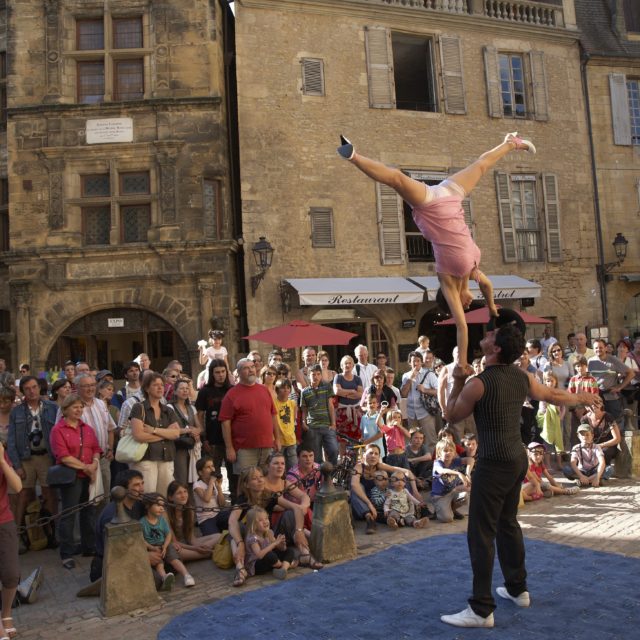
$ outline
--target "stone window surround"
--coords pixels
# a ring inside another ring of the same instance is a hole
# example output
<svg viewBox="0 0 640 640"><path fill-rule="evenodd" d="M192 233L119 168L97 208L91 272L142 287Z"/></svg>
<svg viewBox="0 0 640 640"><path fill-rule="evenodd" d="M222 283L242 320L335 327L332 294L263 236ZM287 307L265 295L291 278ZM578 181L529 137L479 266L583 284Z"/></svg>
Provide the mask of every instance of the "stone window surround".
<svg viewBox="0 0 640 640"><path fill-rule="evenodd" d="M104 82L105 92L103 102L113 102L116 90L114 72L115 62L136 59L143 59L144 93L141 99L147 99L153 95L152 59L153 47L150 25L149 2L133 1L110 7L103 2L69 3L61 9L63 25L63 30L62 55L69 80L63 87L63 96L73 102L78 102L78 93L77 62L104 61ZM143 47L134 49L114 49L112 45L113 41L112 19L131 17L142 17L142 27ZM78 50L76 38L76 20L93 19L104 17L104 36L105 48L100 50Z"/></svg>

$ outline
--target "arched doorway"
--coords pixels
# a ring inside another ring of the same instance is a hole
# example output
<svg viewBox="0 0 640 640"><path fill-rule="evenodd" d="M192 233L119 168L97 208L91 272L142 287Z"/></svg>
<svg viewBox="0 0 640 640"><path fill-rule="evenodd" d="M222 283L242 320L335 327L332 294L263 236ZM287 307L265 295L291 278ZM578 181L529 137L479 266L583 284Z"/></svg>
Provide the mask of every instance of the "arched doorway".
<svg viewBox="0 0 640 640"><path fill-rule="evenodd" d="M430 348L438 358L447 363L451 361L453 349L456 345L456 325L437 325L437 323L450 318L435 305L422 316L419 327L419 335L427 335L430 339ZM479 347L479 343L484 334L483 325L479 324L468 325L469 341L468 357L470 362L481 355ZM472 303L471 309L480 308L482 304Z"/></svg>
<svg viewBox="0 0 640 640"><path fill-rule="evenodd" d="M116 308L93 312L79 319L67 327L58 338L47 357L46 369L50 370L57 366L61 368L67 360L77 361L85 360L98 369L107 369L113 372L117 380L123 378L123 366L141 352L149 353L152 363L152 368L157 371L162 371L171 360L177 359L183 364L184 370L188 372L190 368L190 358L186 345L171 325L158 316L145 310L128 308Z"/></svg>
<svg viewBox="0 0 640 640"><path fill-rule="evenodd" d="M628 328L630 336L636 337L640 335L640 293L632 297L627 303L624 314L625 327Z"/></svg>

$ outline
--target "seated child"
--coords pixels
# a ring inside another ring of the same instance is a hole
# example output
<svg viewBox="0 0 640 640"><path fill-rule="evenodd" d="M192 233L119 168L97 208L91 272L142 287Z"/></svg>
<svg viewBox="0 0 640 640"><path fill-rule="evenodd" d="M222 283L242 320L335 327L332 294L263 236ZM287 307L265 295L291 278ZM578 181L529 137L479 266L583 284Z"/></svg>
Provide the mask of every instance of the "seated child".
<svg viewBox="0 0 640 640"><path fill-rule="evenodd" d="M464 453L465 457L470 458L471 462L467 465L465 473L469 479L471 479L477 458L477 452L478 444L476 435L472 433L469 433L464 436L461 443L464 448Z"/></svg>
<svg viewBox="0 0 640 640"><path fill-rule="evenodd" d="M384 433L387 451L386 463L393 466L398 466L404 468L408 468L408 463L405 454L405 437L410 437L410 433L402 424L402 412L398 409L390 409L387 414L387 423L381 422L379 426L380 430Z"/></svg>
<svg viewBox="0 0 640 640"><path fill-rule="evenodd" d="M528 445L529 466L526 478L523 483L522 494L524 501L533 501L538 500L544 497L551 498L554 494L561 495L572 495L578 492L578 487L573 486L568 488L561 487L549 472L544 462L544 446L538 442L533 442Z"/></svg>
<svg viewBox="0 0 640 640"><path fill-rule="evenodd" d="M412 526L415 528L423 528L428 525L428 517L416 518L416 507L422 507L422 503L412 495L405 486L406 480L404 474L399 471L394 471L391 476L390 481L390 488L387 492L384 504L384 514L389 527L396 529L400 526Z"/></svg>
<svg viewBox="0 0 640 640"><path fill-rule="evenodd" d="M375 507L377 512L377 516L376 521L382 523L386 521L384 513L384 505L386 500L389 483L388 473L384 470L381 469L376 471L374 478L374 486L371 490L369 498L372 503Z"/></svg>
<svg viewBox="0 0 640 640"><path fill-rule="evenodd" d="M160 493L145 494L145 516L140 520L143 535L148 550L160 549L162 557L159 563L151 566L163 580L161 590L170 591L175 581L175 575L171 572L166 572L164 567L165 561L183 577L185 587L191 587L195 586L195 580L188 572L179 557L172 542L173 535L164 517L165 507L164 509L165 499Z"/></svg>
<svg viewBox="0 0 640 640"><path fill-rule="evenodd" d="M213 461L210 457L205 456L196 461L196 471L198 475L198 479L193 486L194 499L196 507L212 509L208 511L197 510L196 514L197 524L203 536L211 535L222 531L227 528L228 518L228 512L218 510L225 506L226 502L222 487L222 475L216 473Z"/></svg>
<svg viewBox="0 0 640 640"><path fill-rule="evenodd" d="M576 481L579 486L588 486L599 487L606 464L604 454L601 448L593 442L593 432L590 425L581 423L578 427L578 435L580 443L571 449L570 468L568 465L563 468L563 472L566 477Z"/></svg>
<svg viewBox="0 0 640 640"><path fill-rule="evenodd" d="M295 557L295 551L293 547L287 547L285 534L275 537L270 527L270 520L267 511L259 507L254 507L248 511L246 518L246 528L245 547L246 551L245 568L249 575L258 575L272 572L273 576L279 579L286 579L288 569L298 566Z"/></svg>
<svg viewBox="0 0 640 640"><path fill-rule="evenodd" d="M456 441L456 435L455 430L448 426L446 426L439 430L437 437L439 441L444 439L450 441L454 445L456 452L458 456L465 456L465 448L460 444Z"/></svg>
<svg viewBox="0 0 640 640"><path fill-rule="evenodd" d="M433 474L431 495L437 521L446 522L451 522L455 519L460 520L465 517L456 510L466 501L466 496L460 495L469 490L470 482L464 472L460 470L462 466L470 463L470 458L461 458L457 456L455 445L449 439L441 439L436 446L436 459L433 465Z"/></svg>
<svg viewBox="0 0 640 640"><path fill-rule="evenodd" d="M410 469L416 478L417 487L422 489L431 484L432 463L433 457L429 452L425 444L425 436L419 429L415 429L410 432L410 441L405 450L405 455Z"/></svg>

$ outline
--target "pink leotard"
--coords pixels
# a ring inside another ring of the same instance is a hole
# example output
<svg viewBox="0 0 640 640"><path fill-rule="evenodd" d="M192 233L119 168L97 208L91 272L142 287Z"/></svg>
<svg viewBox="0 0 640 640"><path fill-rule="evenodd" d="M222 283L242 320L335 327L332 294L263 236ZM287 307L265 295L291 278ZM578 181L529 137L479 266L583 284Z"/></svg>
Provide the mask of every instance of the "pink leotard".
<svg viewBox="0 0 640 640"><path fill-rule="evenodd" d="M435 259L436 272L462 278L470 275L480 263L481 251L472 238L468 227L464 219L464 211L461 205L462 197L458 195L453 195L442 197L437 197L429 202L425 202L413 208L413 218L424 237L432 243Z"/></svg>

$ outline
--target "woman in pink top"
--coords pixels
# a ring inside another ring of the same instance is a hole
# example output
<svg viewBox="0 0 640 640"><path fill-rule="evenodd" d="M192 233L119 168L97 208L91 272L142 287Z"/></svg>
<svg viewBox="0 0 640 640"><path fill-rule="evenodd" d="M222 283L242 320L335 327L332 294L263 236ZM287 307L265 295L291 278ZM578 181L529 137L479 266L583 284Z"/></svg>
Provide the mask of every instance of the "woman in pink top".
<svg viewBox="0 0 640 640"><path fill-rule="evenodd" d="M473 300L468 283L470 278L477 280L492 316L499 315L493 297L493 289L490 281L478 268L481 252L473 240L465 221L461 201L467 197L485 173L512 150L525 150L535 154L536 149L530 141L519 138L515 132L507 134L501 144L480 156L476 161L435 186L428 186L407 176L399 170L357 154L352 144L345 138L341 136L342 145L337 149L340 155L351 162L369 177L394 189L413 208L413 218L424 237L432 243L437 273L442 294L456 323L460 362L456 369L469 375L473 375L473 371L467 362L468 330L464 314Z"/></svg>

